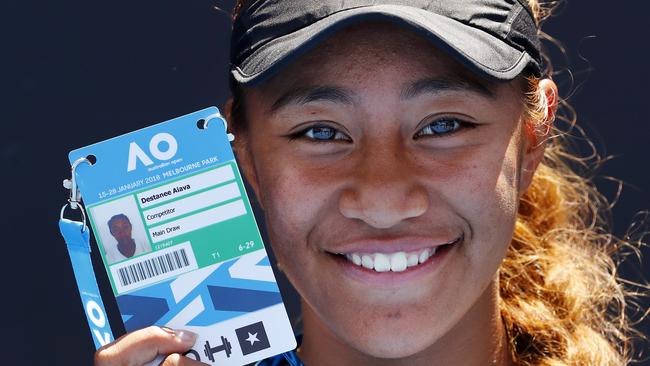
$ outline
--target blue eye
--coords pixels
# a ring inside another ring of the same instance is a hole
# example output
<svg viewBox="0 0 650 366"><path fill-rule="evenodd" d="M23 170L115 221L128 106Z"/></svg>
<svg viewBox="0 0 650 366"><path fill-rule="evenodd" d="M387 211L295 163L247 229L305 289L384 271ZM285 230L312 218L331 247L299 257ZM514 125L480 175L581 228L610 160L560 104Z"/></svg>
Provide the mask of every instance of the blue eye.
<svg viewBox="0 0 650 366"><path fill-rule="evenodd" d="M332 127L320 125L316 125L295 133L291 135L291 139L294 139L304 137L308 139L320 142L327 141L342 140L346 141L350 141L350 138L344 133Z"/></svg>
<svg viewBox="0 0 650 366"><path fill-rule="evenodd" d="M466 122L453 118L442 118L437 120L430 123L421 129L415 136L416 138L418 137L429 136L440 137L444 135L450 135L454 133L463 128L472 128L477 125L470 123Z"/></svg>

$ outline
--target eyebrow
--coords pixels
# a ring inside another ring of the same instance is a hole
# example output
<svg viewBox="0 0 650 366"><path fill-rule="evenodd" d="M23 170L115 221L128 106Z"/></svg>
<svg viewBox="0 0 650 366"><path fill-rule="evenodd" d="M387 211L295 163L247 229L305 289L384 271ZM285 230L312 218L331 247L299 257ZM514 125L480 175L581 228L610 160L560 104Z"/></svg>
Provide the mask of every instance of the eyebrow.
<svg viewBox="0 0 650 366"><path fill-rule="evenodd" d="M272 104L271 109L272 113L290 104L303 105L314 102L327 102L340 104L353 105L355 101L354 93L344 88L333 86L308 86L290 90L285 93ZM428 78L416 81L401 91L400 96L401 99L410 99L425 94L435 94L447 91L466 91L473 92L494 99L496 94L483 84L473 80L443 79Z"/></svg>
<svg viewBox="0 0 650 366"><path fill-rule="evenodd" d="M424 94L436 94L447 91L467 91L479 94L486 97L493 99L496 97L495 93L490 89L484 85L476 81L467 79L451 79L445 78L441 79L431 78L416 81L401 91L400 96L401 99L409 99L417 97Z"/></svg>
<svg viewBox="0 0 650 366"><path fill-rule="evenodd" d="M331 86L315 86L313 87L303 87L291 90L282 95L279 99L275 101L271 107L271 111L273 112L289 104L295 104L302 105L314 102L327 102L352 105L354 101L353 93L343 88Z"/></svg>

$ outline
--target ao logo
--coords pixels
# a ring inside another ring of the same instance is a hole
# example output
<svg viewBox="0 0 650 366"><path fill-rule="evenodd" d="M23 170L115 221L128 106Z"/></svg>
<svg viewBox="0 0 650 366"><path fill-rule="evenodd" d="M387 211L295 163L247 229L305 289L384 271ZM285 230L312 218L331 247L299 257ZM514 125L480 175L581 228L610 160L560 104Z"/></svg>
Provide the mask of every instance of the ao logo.
<svg viewBox="0 0 650 366"><path fill-rule="evenodd" d="M86 304L85 308L86 314L92 325L100 329L93 328L92 332L98 343L103 346L111 342L111 333L104 331L102 335L103 328L107 325L106 317L101 307L93 300L89 300Z"/></svg>
<svg viewBox="0 0 650 366"><path fill-rule="evenodd" d="M149 153L155 158L159 160L169 160L175 156L178 146L177 142L173 135L162 132L164 133L159 133L153 136L149 144ZM152 160L140 147L137 143L131 142L129 146L128 165L127 172L130 172L136 169L137 162L138 158L146 167L155 163ZM160 151L160 145L162 142L166 142L168 146L166 151Z"/></svg>

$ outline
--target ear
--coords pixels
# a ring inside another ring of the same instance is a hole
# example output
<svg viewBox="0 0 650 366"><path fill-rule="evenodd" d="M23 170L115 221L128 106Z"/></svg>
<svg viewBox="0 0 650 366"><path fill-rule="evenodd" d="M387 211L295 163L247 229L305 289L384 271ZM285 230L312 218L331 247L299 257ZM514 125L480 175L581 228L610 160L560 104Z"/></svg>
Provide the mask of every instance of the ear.
<svg viewBox="0 0 650 366"><path fill-rule="evenodd" d="M548 138L550 137L557 110L559 100L557 86L551 79L544 79L539 82L538 91L546 101L544 108L545 118L541 121L526 121L525 136L522 161L522 168L519 185L519 195L521 197L531 184L535 172L543 158Z"/></svg>
<svg viewBox="0 0 650 366"><path fill-rule="evenodd" d="M258 180L251 151L250 152L249 136L246 128L239 128L232 143L233 149L237 158L239 168L249 184L252 188L257 199L259 206L263 209L259 188ZM226 102L224 106L224 116L229 126L234 126L234 123L242 123L242 121L233 121L233 100L231 96Z"/></svg>

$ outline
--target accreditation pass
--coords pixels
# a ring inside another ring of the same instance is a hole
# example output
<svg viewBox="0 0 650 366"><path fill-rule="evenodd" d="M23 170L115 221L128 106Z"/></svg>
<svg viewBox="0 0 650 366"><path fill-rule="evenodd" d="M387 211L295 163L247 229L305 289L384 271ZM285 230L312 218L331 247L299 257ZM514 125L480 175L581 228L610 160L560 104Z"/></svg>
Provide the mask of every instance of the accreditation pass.
<svg viewBox="0 0 650 366"><path fill-rule="evenodd" d="M80 158L87 158L91 163L78 165L76 176L92 227L126 330L131 331L153 325L189 330L200 335L194 347L185 356L208 364L223 365L243 365L294 349L296 341L272 270L218 109L212 107L73 151L68 155L71 163Z"/></svg>

